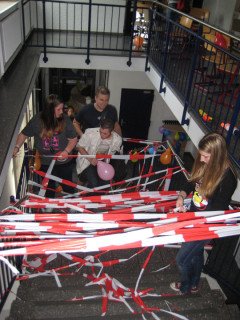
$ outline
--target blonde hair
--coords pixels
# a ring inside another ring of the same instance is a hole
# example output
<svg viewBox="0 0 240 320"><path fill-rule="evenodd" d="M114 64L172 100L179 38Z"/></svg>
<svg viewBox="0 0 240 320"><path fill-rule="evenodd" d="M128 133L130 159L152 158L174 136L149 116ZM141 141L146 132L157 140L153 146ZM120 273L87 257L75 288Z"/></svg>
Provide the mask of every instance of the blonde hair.
<svg viewBox="0 0 240 320"><path fill-rule="evenodd" d="M96 89L95 96L98 96L100 94L110 96L110 91L107 87L103 86L100 86Z"/></svg>
<svg viewBox="0 0 240 320"><path fill-rule="evenodd" d="M202 138L199 143L198 146L199 151L202 151L206 153L210 154L210 158L207 164L200 161L201 157L200 153L198 153L196 160L195 160L190 179L191 182L199 182L199 193L207 197L211 197L224 176L226 170L230 167L234 171L231 165L228 155L226 143L223 137L216 133L209 133Z"/></svg>

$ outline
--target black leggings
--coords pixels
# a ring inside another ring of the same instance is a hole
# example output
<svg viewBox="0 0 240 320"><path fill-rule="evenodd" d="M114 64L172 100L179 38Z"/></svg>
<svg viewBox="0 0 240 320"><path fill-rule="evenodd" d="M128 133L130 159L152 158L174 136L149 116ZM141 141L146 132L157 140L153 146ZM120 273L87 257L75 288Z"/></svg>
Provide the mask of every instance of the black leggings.
<svg viewBox="0 0 240 320"><path fill-rule="evenodd" d="M53 175L62 179L72 181L73 162L71 161L64 164L55 164L51 173ZM69 193L74 193L74 188L64 184L61 184L63 191ZM54 198L55 196L55 192L51 190L47 190L46 193L46 197L50 198ZM56 182L50 179L49 178L48 187L54 189L56 188ZM49 165L42 165L40 169L41 171L46 172L48 171Z"/></svg>
<svg viewBox="0 0 240 320"><path fill-rule="evenodd" d="M84 182L87 182L87 185L85 185L89 188L93 188L109 183L109 181L103 181L98 175L97 170L97 166L94 166L90 164L83 172L79 174L79 179Z"/></svg>

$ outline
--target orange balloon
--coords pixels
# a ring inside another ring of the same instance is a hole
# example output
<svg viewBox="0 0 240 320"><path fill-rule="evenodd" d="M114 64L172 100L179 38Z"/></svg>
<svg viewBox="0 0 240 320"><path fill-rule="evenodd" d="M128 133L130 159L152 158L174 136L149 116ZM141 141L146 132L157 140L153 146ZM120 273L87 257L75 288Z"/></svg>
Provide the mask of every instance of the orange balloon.
<svg viewBox="0 0 240 320"><path fill-rule="evenodd" d="M59 193L61 193L63 190L61 185L58 185L57 189L56 187L56 192Z"/></svg>
<svg viewBox="0 0 240 320"><path fill-rule="evenodd" d="M142 47L144 39L140 36L136 36L133 41L135 47L139 49Z"/></svg>
<svg viewBox="0 0 240 320"><path fill-rule="evenodd" d="M132 160L131 158L132 163L136 163L138 160L138 159L133 157ZM138 155L138 152L137 151L133 151L132 150L131 155L135 156L133 155Z"/></svg>
<svg viewBox="0 0 240 320"><path fill-rule="evenodd" d="M40 170L41 166L41 160L40 155L38 151L37 150L35 154L34 169L36 170Z"/></svg>
<svg viewBox="0 0 240 320"><path fill-rule="evenodd" d="M172 160L171 149L169 148L167 149L166 150L163 154L162 152L162 155L160 157L160 162L165 165L170 164Z"/></svg>

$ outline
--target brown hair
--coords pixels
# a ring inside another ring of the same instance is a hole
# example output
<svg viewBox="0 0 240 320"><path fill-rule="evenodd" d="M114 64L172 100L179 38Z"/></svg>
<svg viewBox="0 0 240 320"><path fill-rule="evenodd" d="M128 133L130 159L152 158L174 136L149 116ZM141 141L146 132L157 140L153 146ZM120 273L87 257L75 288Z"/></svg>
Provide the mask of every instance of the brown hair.
<svg viewBox="0 0 240 320"><path fill-rule="evenodd" d="M99 94L106 95L110 96L110 91L107 87L103 86L99 86L96 90L95 96L98 96Z"/></svg>
<svg viewBox="0 0 240 320"><path fill-rule="evenodd" d="M209 133L202 138L199 143L198 146L199 151L202 151L210 154L211 155L208 163L207 164L200 161L201 156L199 152L194 164L191 174L190 181L195 182L200 182L199 191L202 195L208 197L212 196L215 190L221 181L226 171L230 166L234 173L234 171L231 165L228 155L226 143L224 138L220 135L216 133Z"/></svg>
<svg viewBox="0 0 240 320"><path fill-rule="evenodd" d="M110 119L108 118L104 118L100 120L100 127L103 129L107 129L111 132L113 131L114 127L114 122Z"/></svg>
<svg viewBox="0 0 240 320"><path fill-rule="evenodd" d="M65 127L65 122L63 117L57 118L55 116L55 109L59 104L63 103L61 99L56 95L54 94L50 94L46 99L45 105L42 112L40 117L42 122L42 126L41 135L40 133L41 138L46 137L52 137L55 131L59 132L59 133L63 131Z"/></svg>

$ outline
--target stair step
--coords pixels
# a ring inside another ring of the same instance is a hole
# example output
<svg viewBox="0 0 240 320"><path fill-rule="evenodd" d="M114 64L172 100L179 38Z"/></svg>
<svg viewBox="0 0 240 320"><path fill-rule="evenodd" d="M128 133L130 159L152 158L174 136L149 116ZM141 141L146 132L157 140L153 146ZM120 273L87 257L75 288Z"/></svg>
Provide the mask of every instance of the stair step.
<svg viewBox="0 0 240 320"><path fill-rule="evenodd" d="M83 301L66 301L76 297L97 295L101 295L101 291L99 285L89 286L84 285L89 282L80 273L73 276L69 276L59 277L63 288L58 288L54 277L38 277L21 282L17 295L20 300L16 300L12 305L11 316L7 320L24 319L35 319L39 320L56 319L76 319L80 317L87 320L96 319L123 319L142 319L141 314L132 315L126 306L120 303L110 301L108 305L107 317L101 318L102 298ZM194 295L181 296L179 295L155 298L149 296L143 300L147 306L161 308L169 311L166 300L173 312L179 313L192 320L208 319L209 320L222 319L230 320L222 295L218 290L211 291L205 278L201 279L201 287L199 293ZM175 294L168 285L177 278L176 266L172 266L168 269L157 273L149 273L146 268L140 281L138 289L153 288L153 293L164 294L162 293ZM106 268L106 272L112 273L114 277L124 285L131 288L135 288L137 278L139 274L126 273L129 269L123 268L124 272L116 272L116 268ZM161 319L172 320L172 316L161 312L159 315ZM132 300L128 300L129 304L140 312L139 308ZM219 306L223 307L220 310Z"/></svg>
<svg viewBox="0 0 240 320"><path fill-rule="evenodd" d="M139 313L134 316L124 304L117 302L109 301L106 316L101 318L102 308L102 297L93 300L77 301L66 301L78 297L87 297L95 295L101 295L101 289L98 285L90 286L84 286L90 281L83 277L83 273L91 274L91 268L87 267L83 267L80 271L72 276L59 276L62 287L58 288L54 276L41 276L24 281L21 281L17 294L18 299L14 301L12 306L11 315L8 320L35 319L40 320L61 319L71 320L80 319L90 320L103 319L108 320L142 319L140 307L131 299L127 300L130 306ZM142 299L147 306L169 310L169 306L172 311L183 315L192 320L208 319L209 320L222 319L230 320L224 301L223 297L218 290L211 291L205 278L201 279L201 287L199 293L185 296L177 295L170 289L169 284L174 281L178 280L178 271L175 264L173 263L178 249L157 248L154 253L150 262L145 269L138 287L139 290L153 288L152 293L163 294L170 294L169 296L161 297L149 297ZM104 272L115 278L125 286L134 289L143 264L150 250L136 256L132 259L120 264L113 266L104 268ZM101 257L101 261L106 261L125 257L130 257L137 250L123 251L109 252ZM69 261L64 258L60 257L47 266L52 269L56 266L69 264ZM158 316L164 320L172 320L174 316L161 312L157 312ZM152 271L168 265L166 264L171 263L170 267L154 274ZM152 318L151 314L146 316L148 319ZM77 268L72 268L70 271L74 272ZM95 268L96 273L101 269ZM81 253L80 257L85 257Z"/></svg>
<svg viewBox="0 0 240 320"><path fill-rule="evenodd" d="M140 284L151 283L158 283L163 281L169 283L178 279L179 275L176 270L165 270L161 272L155 273L149 273L146 269L141 277ZM21 281L21 288L27 288L31 285L32 288L36 288L38 290L42 288L56 288L56 281L54 276L41 276ZM83 286L90 281L84 277L82 273L70 276L59 276L59 279L62 285L62 287L67 286ZM135 284L139 276L140 271L138 274L132 274L124 273L116 272L113 270L109 270L105 269L105 273L121 282L128 284L133 285ZM86 274L91 274L89 268Z"/></svg>
<svg viewBox="0 0 240 320"><path fill-rule="evenodd" d="M79 318L88 320L95 319L117 319L142 319L140 315L132 315L125 305L119 303L109 302L106 317L102 318L101 315L101 299L97 300L72 302L39 302L33 303L28 301L24 302L18 300L14 302L13 310L11 311L17 310L17 315L12 312L13 316L8 318L7 320L26 319L48 320L49 319L75 319ZM227 313L223 309L216 306L214 301L207 301L196 295L192 295L188 296L167 297L168 306L166 303L166 299L157 298L159 299L143 299L147 306L157 307L165 310L169 310L168 305L169 305L172 311L183 315L192 320L206 319L211 320L219 319L230 320ZM163 312L157 312L161 319L171 320L173 316L172 316ZM129 300L128 303L135 309L137 309L133 302ZM213 298L216 298L214 293Z"/></svg>
<svg viewBox="0 0 240 320"><path fill-rule="evenodd" d="M69 299L69 294L71 291L71 297L76 296L94 295L100 293L100 287L97 285L85 286L86 283L89 283L84 279L78 279L78 277L72 277L68 282L66 279L64 284L61 280L62 287L58 288L54 278L50 279L51 285L44 279L38 279L44 283L40 286L38 285L39 281L34 283L30 281L26 282L24 286L20 285L17 293L18 297L24 300L32 300L32 296L37 296L39 300L52 300L56 296L58 300L65 299ZM148 288L153 288L152 292L157 293L174 293L169 285L173 278L173 273L166 276L162 275L161 278L154 277L150 275L142 278L137 289L142 290ZM136 285L137 279L129 278L125 274L125 277L117 277L115 278L126 287L134 289ZM200 293L203 294L209 291L209 287L207 281L204 279L202 279L200 289Z"/></svg>

